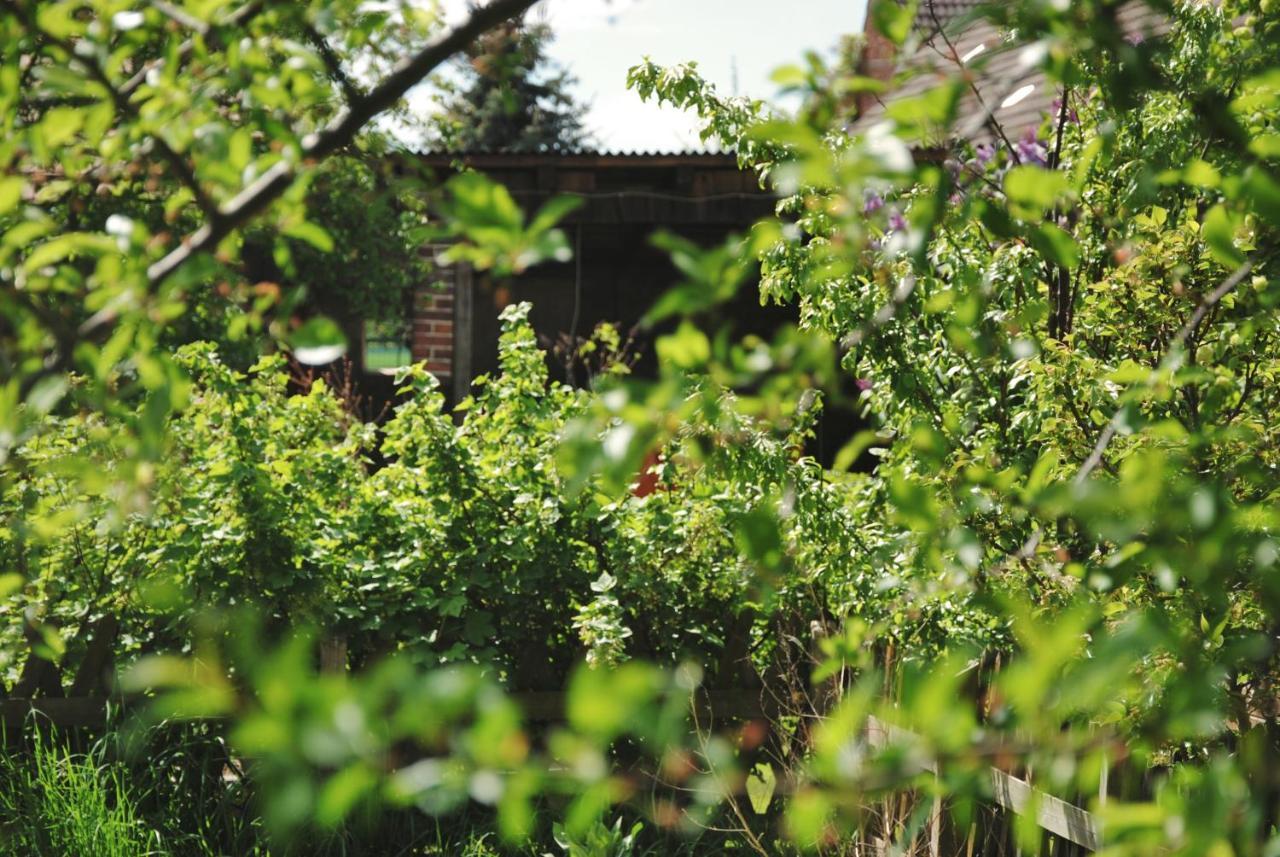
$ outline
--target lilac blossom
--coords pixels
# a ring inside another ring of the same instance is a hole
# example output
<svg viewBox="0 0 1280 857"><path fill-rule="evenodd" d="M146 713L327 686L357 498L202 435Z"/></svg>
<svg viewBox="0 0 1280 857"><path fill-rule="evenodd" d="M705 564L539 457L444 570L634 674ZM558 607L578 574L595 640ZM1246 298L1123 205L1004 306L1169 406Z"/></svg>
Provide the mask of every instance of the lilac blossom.
<svg viewBox="0 0 1280 857"><path fill-rule="evenodd" d="M878 210L883 206L884 202L883 198L878 194L874 192L868 192L864 202L863 213L868 215Z"/></svg>
<svg viewBox="0 0 1280 857"><path fill-rule="evenodd" d="M893 208L888 217L888 225L891 230L898 231L906 230L908 226L906 219L898 209Z"/></svg>
<svg viewBox="0 0 1280 857"><path fill-rule="evenodd" d="M1060 97L1053 100L1050 113L1056 123L1058 118L1061 114L1063 104ZM1067 112L1067 122L1078 125L1080 121L1077 110L1073 106L1069 106Z"/></svg>
<svg viewBox="0 0 1280 857"><path fill-rule="evenodd" d="M1047 149L1035 135L1034 129L1029 128L1021 140L1016 143L1014 147L1021 163L1044 167L1047 163Z"/></svg>
<svg viewBox="0 0 1280 857"><path fill-rule="evenodd" d="M994 159L996 152L995 148L992 144L983 142L977 145L975 149L975 160L979 166L985 166Z"/></svg>

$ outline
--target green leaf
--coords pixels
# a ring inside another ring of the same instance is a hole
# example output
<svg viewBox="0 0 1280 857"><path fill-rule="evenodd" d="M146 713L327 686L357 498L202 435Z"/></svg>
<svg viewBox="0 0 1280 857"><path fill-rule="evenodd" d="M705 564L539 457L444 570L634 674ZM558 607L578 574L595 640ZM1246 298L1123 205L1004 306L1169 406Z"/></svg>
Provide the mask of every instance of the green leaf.
<svg viewBox="0 0 1280 857"><path fill-rule="evenodd" d="M900 3L895 0L873 0L870 12L873 24L878 31L896 45L901 46L909 34L916 14L917 6L916 0Z"/></svg>
<svg viewBox="0 0 1280 857"><path fill-rule="evenodd" d="M1031 237L1034 247L1048 260L1064 268L1073 268L1080 262L1080 250L1074 238L1056 225L1047 222L1039 224Z"/></svg>
<svg viewBox="0 0 1280 857"><path fill-rule="evenodd" d="M777 779L772 767L768 762L760 762L752 770L746 781L746 788L752 809L758 815L763 815L767 812L777 787Z"/></svg>
<svg viewBox="0 0 1280 857"><path fill-rule="evenodd" d="M678 367L685 370L693 370L705 365L711 356L710 342L704 333L688 321L683 321L675 333L659 338L656 344L656 350L659 360L663 363Z"/></svg>
<svg viewBox="0 0 1280 857"><path fill-rule="evenodd" d="M789 64L774 69L770 76L770 80L782 87L795 88L804 86L808 80L808 76L804 69L797 65Z"/></svg>
<svg viewBox="0 0 1280 857"><path fill-rule="evenodd" d="M1234 240L1237 225L1232 214L1221 204L1214 206L1207 212L1200 230L1201 236L1215 260L1225 267L1234 268L1244 262L1244 255L1235 247Z"/></svg>
<svg viewBox="0 0 1280 857"><path fill-rule="evenodd" d="M21 200L22 191L25 186L25 180L18 176L9 176L0 179L0 215L6 214L17 206Z"/></svg>
<svg viewBox="0 0 1280 857"><path fill-rule="evenodd" d="M1202 159L1196 158L1187 164L1182 173L1182 180L1188 185L1210 189L1218 187L1221 181L1221 175L1215 167Z"/></svg>
<svg viewBox="0 0 1280 857"><path fill-rule="evenodd" d="M323 365L337 360L346 353L348 345L347 340L342 330L332 319L322 316L317 316L309 319L289 336L288 341L294 352L295 357L302 363L309 365Z"/></svg>
<svg viewBox="0 0 1280 857"><path fill-rule="evenodd" d="M36 271L43 267L85 254L94 254L115 253L117 249L114 240L108 236L94 233L71 232L62 234L39 245L29 255L23 265L24 270L29 273Z"/></svg>
<svg viewBox="0 0 1280 857"><path fill-rule="evenodd" d="M1270 159L1280 158L1280 134L1274 133L1259 134L1250 140L1249 150L1259 157Z"/></svg>
<svg viewBox="0 0 1280 857"><path fill-rule="evenodd" d="M7 599L22 588L25 584L25 578L17 573L11 572L0 575L0 601Z"/></svg>
<svg viewBox="0 0 1280 857"><path fill-rule="evenodd" d="M58 403L66 393L69 383L65 375L57 374L43 378L33 386L27 398L27 405L36 413L42 415L49 413Z"/></svg>
<svg viewBox="0 0 1280 857"><path fill-rule="evenodd" d="M1273 226L1280 227L1280 183L1259 165L1248 167L1243 176L1242 193L1256 214Z"/></svg>
<svg viewBox="0 0 1280 857"><path fill-rule="evenodd" d="M334 241L327 231L320 225L309 221L298 221L287 226L282 230L283 234L289 237L304 241L324 253L328 253L334 251Z"/></svg>
<svg viewBox="0 0 1280 857"><path fill-rule="evenodd" d="M377 775L362 763L355 763L341 770L326 781L320 791L315 808L315 815L317 822L326 827L336 827L346 818L359 802L371 794L378 781Z"/></svg>
<svg viewBox="0 0 1280 857"><path fill-rule="evenodd" d="M52 149L60 147L69 142L81 129L84 119L84 113L79 109L66 107L52 109L48 112L38 126L38 131L42 137L44 144Z"/></svg>
<svg viewBox="0 0 1280 857"><path fill-rule="evenodd" d="M583 198L567 195L558 195L547 202L541 207L530 223L527 231L532 234L548 230L559 223L564 217L580 207L583 203Z"/></svg>
<svg viewBox="0 0 1280 857"><path fill-rule="evenodd" d="M1031 216L1044 212L1053 207L1069 190L1069 182L1067 176L1061 172L1028 165L1021 165L1011 168L1005 177L1004 184L1005 194L1011 202Z"/></svg>
<svg viewBox="0 0 1280 857"><path fill-rule="evenodd" d="M872 430L864 430L859 432L839 450L833 462L832 469L841 472L847 472L868 448L880 438L879 432Z"/></svg>

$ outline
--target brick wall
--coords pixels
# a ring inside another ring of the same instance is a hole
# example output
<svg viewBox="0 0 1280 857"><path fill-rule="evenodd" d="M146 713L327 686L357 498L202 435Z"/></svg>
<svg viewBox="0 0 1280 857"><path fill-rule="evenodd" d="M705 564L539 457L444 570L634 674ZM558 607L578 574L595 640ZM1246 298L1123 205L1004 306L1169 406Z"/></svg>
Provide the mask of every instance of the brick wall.
<svg viewBox="0 0 1280 857"><path fill-rule="evenodd" d="M413 296L412 330L410 340L411 357L414 362L425 362L427 369L442 378L454 375L454 353L455 349L454 330L455 304L458 268L451 266L438 265L433 269L431 281L419 287ZM444 248L430 247L427 251L436 257Z"/></svg>
<svg viewBox="0 0 1280 857"><path fill-rule="evenodd" d="M886 37L878 31L868 15L864 31L864 45L859 65L859 73L880 81L888 81L892 78L897 66L897 47ZM864 92L857 96L857 105L859 113L864 113L877 97L874 93Z"/></svg>

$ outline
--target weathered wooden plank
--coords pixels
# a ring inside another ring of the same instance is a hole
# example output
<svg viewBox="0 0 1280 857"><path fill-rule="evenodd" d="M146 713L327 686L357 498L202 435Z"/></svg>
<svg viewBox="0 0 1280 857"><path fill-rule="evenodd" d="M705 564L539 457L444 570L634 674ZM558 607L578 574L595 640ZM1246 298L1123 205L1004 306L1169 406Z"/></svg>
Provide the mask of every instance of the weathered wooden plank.
<svg viewBox="0 0 1280 857"><path fill-rule="evenodd" d="M11 692L15 698L27 698L38 695L53 698L63 697L60 670L55 663L39 655L33 650L30 654L21 674Z"/></svg>
<svg viewBox="0 0 1280 857"><path fill-rule="evenodd" d="M705 721L709 717L718 720L750 720L764 717L764 708L759 691L729 690L699 691L695 698L699 718ZM513 699L521 708L528 721L538 723L553 723L565 720L565 693L558 691L540 692L527 691L513 693Z"/></svg>
<svg viewBox="0 0 1280 857"><path fill-rule="evenodd" d="M1007 810L1024 815L1035 809L1037 824L1043 829L1091 851L1097 850L1100 841L1097 820L1091 813L1035 788L1028 783L995 768L989 768L994 801ZM868 742L875 746L920 744L921 736L875 717L869 717L867 728ZM938 772L937 761L925 756L917 760L920 771Z"/></svg>
<svg viewBox="0 0 1280 857"><path fill-rule="evenodd" d="M110 689L110 668L114 646L118 632L119 624L116 616L108 614L96 622L82 662L67 693L68 697L84 697L103 694Z"/></svg>
<svg viewBox="0 0 1280 857"><path fill-rule="evenodd" d="M14 699L0 700L0 721L9 729L19 728L31 718L40 724L51 724L62 727L96 727L105 724L108 699L101 697L70 697L66 698Z"/></svg>
<svg viewBox="0 0 1280 857"><path fill-rule="evenodd" d="M1100 839L1096 820L1091 813L1037 789L1025 782L993 767L990 771L995 801L1003 807L1021 815L1027 815L1034 806L1037 823L1041 828L1091 851L1098 850Z"/></svg>

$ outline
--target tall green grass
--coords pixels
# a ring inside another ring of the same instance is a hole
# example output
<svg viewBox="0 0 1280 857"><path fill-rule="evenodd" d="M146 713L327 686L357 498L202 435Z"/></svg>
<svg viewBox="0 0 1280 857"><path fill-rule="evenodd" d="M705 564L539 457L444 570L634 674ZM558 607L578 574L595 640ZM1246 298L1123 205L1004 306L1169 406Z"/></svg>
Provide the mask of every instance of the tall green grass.
<svg viewBox="0 0 1280 857"><path fill-rule="evenodd" d="M0 850L7 854L58 857L139 857L166 854L160 834L140 816L123 768L90 753L73 753L65 744L45 735L36 735L26 751L5 750L0 758Z"/></svg>
<svg viewBox="0 0 1280 857"><path fill-rule="evenodd" d="M431 818L412 809L358 813L337 831L313 831L285 849L270 842L253 802L252 766L235 760L214 726L195 724L162 724L143 729L111 729L94 740L81 733L61 734L28 726L21 735L0 736L0 857L346 857L699 857L750 853L745 842L731 833L710 828L694 838L647 827L639 837L632 828L635 816L600 824L581 840L570 840L554 822L566 809L560 802L539 803L537 832L532 840L517 846L501 843L489 812L476 806L444 818Z"/></svg>

